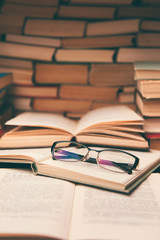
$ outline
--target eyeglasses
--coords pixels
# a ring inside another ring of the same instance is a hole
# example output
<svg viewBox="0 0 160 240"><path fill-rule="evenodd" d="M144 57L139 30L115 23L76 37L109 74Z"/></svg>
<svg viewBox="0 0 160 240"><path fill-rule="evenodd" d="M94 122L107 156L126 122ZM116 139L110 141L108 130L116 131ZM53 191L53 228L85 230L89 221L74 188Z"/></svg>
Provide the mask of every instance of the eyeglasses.
<svg viewBox="0 0 160 240"><path fill-rule="evenodd" d="M91 163L95 163L107 170L108 170L121 173L126 173L131 174L132 170L136 168L139 162L139 158L127 152L119 150L113 149L108 148L104 150L99 150L92 148L89 147L77 142L71 141L57 141L52 145L51 150L53 160L59 160L69 162L83 161ZM92 152L97 154L96 158L94 157L89 157L89 152Z"/></svg>

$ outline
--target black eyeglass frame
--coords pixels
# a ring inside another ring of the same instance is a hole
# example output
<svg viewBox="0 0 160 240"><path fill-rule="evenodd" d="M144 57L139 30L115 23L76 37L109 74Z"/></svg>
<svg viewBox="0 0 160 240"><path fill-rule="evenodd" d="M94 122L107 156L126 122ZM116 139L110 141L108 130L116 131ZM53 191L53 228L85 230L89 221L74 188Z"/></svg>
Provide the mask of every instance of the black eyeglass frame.
<svg viewBox="0 0 160 240"><path fill-rule="evenodd" d="M136 168L139 163L139 158L136 156L132 154L122 150L116 149L108 148L101 150L99 150L93 149L79 142L73 141L57 141L53 143L51 147L51 152L53 161L54 160L59 160L61 159L57 159L54 155L54 151L56 144L61 143L71 143L75 144L79 145L78 144L82 146L88 150L88 151L84 157L83 155L83 158L79 160L77 160L77 162L79 161L83 161L96 164L95 163L99 165L98 160L97 162L97 158L93 158L89 157L89 159L87 158L90 151L94 151L98 153L99 154L101 152L106 151L121 152L133 157L135 160L135 161L132 167L132 168L126 173L131 174L133 169L137 169ZM126 170L124 169L123 169L124 171ZM111 162L113 162L112 160Z"/></svg>

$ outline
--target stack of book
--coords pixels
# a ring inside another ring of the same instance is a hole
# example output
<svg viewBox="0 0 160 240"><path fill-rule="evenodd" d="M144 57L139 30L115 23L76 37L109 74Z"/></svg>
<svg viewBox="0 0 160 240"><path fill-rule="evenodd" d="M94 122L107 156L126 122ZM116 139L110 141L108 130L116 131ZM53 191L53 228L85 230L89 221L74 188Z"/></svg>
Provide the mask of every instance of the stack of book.
<svg viewBox="0 0 160 240"><path fill-rule="evenodd" d="M142 1L137 5L137 1L129 0L111 1L107 0L99 1L90 1L74 0L70 1L46 0L45 2L41 0L31 1L21 0L4 0L0 14L0 34L3 35L0 44L0 71L4 72L8 71L13 73L14 79L14 85L10 92L10 102L13 102L15 109L19 110L42 111L64 113L68 116L78 117L90 110L105 106L119 104L125 104L135 110L134 94L135 90L134 72L133 63L136 61L160 61L160 46L159 42L160 22L160 6L158 5Z"/></svg>
<svg viewBox="0 0 160 240"><path fill-rule="evenodd" d="M149 140L151 149L152 148L159 149L160 151L160 62L136 62L134 66L135 66L135 80L137 81L137 85L136 102L138 109L145 119L144 123L144 129L146 133L146 136Z"/></svg>

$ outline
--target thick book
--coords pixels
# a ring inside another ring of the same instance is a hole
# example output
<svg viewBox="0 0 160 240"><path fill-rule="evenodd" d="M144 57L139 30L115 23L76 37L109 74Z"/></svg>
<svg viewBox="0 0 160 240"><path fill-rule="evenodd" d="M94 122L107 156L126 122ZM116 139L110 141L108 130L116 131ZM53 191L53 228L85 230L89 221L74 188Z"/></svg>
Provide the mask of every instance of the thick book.
<svg viewBox="0 0 160 240"><path fill-rule="evenodd" d="M62 39L62 47L65 48L86 48L109 48L122 47L126 47L133 46L134 45L133 40L134 42L135 35L133 34L126 35L128 34L124 35L116 35L110 36L94 37L76 38L66 38Z"/></svg>
<svg viewBox="0 0 160 240"><path fill-rule="evenodd" d="M3 66L1 67L0 65L0 71L1 73L5 73L7 72L12 73L13 77L13 82L14 84L25 85L33 85L32 78L33 80L33 70L31 69L19 68L12 66L14 67L9 67L7 66L3 67ZM1 63L1 59L0 61Z"/></svg>
<svg viewBox="0 0 160 240"><path fill-rule="evenodd" d="M160 21L152 20L142 20L140 28L143 32L144 31L159 32L160 30Z"/></svg>
<svg viewBox="0 0 160 240"><path fill-rule="evenodd" d="M9 33L5 35L5 41L7 42L11 42L25 44L41 46L56 47L60 47L61 45L61 41L60 39L52 38L37 37L33 36L22 35L14 34L9 34Z"/></svg>
<svg viewBox="0 0 160 240"><path fill-rule="evenodd" d="M121 20L104 21L100 22L89 22L87 25L86 32L86 36L98 36L113 35L135 33L139 31L139 27L140 21L139 19L125 19Z"/></svg>
<svg viewBox="0 0 160 240"><path fill-rule="evenodd" d="M160 34L158 33L138 33L136 37L136 42L137 46L142 47L160 47Z"/></svg>
<svg viewBox="0 0 160 240"><path fill-rule="evenodd" d="M15 164L15 168L18 163L25 166L25 164L30 165L30 166L35 174L40 175L63 179L77 183L88 185L95 187L99 187L105 189L116 191L124 193L129 193L133 190L156 169L160 166L160 151L155 151L153 150L149 152L139 151L128 151L132 154L139 158L139 164L136 170L132 170L132 174L122 173L115 172L104 169L96 164L81 161L77 162L66 162L59 160L53 160L51 154L51 148L35 148L37 149L30 148L32 149L2 150L0 152L0 164Z"/></svg>
<svg viewBox="0 0 160 240"><path fill-rule="evenodd" d="M159 11L160 13L160 8L158 7L139 6L125 6L123 7L124 6L120 7L119 8L117 13L117 17L120 18L143 18L156 19L160 19L160 16Z"/></svg>
<svg viewBox="0 0 160 240"><path fill-rule="evenodd" d="M86 23L85 21L65 20L58 20L38 19L27 19L27 20L24 27L24 34L39 36L57 37L80 37L84 36L84 34Z"/></svg>
<svg viewBox="0 0 160 240"><path fill-rule="evenodd" d="M91 101L87 100L77 100L63 99L51 98L33 97L18 97L14 96L14 98L12 97L8 98L8 99L13 105L16 110L31 111L47 112L64 113L68 113L66 112L72 113L77 112L84 113L88 112L91 108Z"/></svg>
<svg viewBox="0 0 160 240"><path fill-rule="evenodd" d="M29 17L38 18L53 18L57 11L57 7L47 6L41 6L27 5L21 4L7 3L7 2L2 6L1 11L2 13L13 14L13 13L17 15Z"/></svg>
<svg viewBox="0 0 160 240"><path fill-rule="evenodd" d="M29 112L23 113L8 121L7 121L6 125L11 129L6 132L0 139L0 148L39 147L47 147L52 145L54 141L63 140L69 140L76 138L78 142L95 145L114 146L126 148L141 149L148 149L148 143L142 135L143 131L143 118L139 116L136 112L127 107L122 105L123 106L119 106L107 107L101 108L90 111L83 116L78 122L67 118L61 115L51 113L47 113Z"/></svg>
<svg viewBox="0 0 160 240"><path fill-rule="evenodd" d="M134 79L137 80L153 80L157 79L158 81L160 78L160 62L155 62L149 61L151 62L135 62L134 65L134 70L135 74Z"/></svg>
<svg viewBox="0 0 160 240"><path fill-rule="evenodd" d="M17 34L21 34L23 25L24 23L24 16L16 15L12 14L14 13L8 14L4 14L0 13L0 32L1 34L12 33Z"/></svg>
<svg viewBox="0 0 160 240"><path fill-rule="evenodd" d="M119 90L119 87L110 87L96 86L74 85L61 85L60 89L59 90L59 94L60 98L65 99L90 100L101 100L112 101L116 101L117 99L117 94Z"/></svg>
<svg viewBox="0 0 160 240"><path fill-rule="evenodd" d="M160 48L119 48L117 55L116 61L119 62L131 62L133 63L137 61L152 62L160 61Z"/></svg>
<svg viewBox="0 0 160 240"><path fill-rule="evenodd" d="M102 63L113 62L113 57L115 53L115 50L107 49L58 49L55 54L55 58L57 62L75 62L90 63L97 62Z"/></svg>
<svg viewBox="0 0 160 240"><path fill-rule="evenodd" d="M9 95L13 96L30 97L39 97L46 98L51 97L49 98L54 98L58 97L58 87L54 86L42 86L30 85L32 86L26 85L27 86L19 85L14 85L8 90Z"/></svg>
<svg viewBox="0 0 160 240"><path fill-rule="evenodd" d="M137 83L137 89L141 94L143 98L150 99L160 99L160 80L138 80Z"/></svg>
<svg viewBox="0 0 160 240"><path fill-rule="evenodd" d="M148 117L160 117L160 110L159 112L160 106L160 100L158 99L148 98L150 99L144 98L137 92L136 95L136 103L138 107L138 108L143 116Z"/></svg>
<svg viewBox="0 0 160 240"><path fill-rule="evenodd" d="M74 4L91 5L128 5L132 4L133 0L70 0L70 2Z"/></svg>
<svg viewBox="0 0 160 240"><path fill-rule="evenodd" d="M33 65L32 61L19 59L6 57L0 57L0 67L6 67L15 68L19 68L32 70L33 69ZM11 72L10 70L9 72Z"/></svg>
<svg viewBox="0 0 160 240"><path fill-rule="evenodd" d="M121 86L130 86L135 85L134 76L134 68L132 63L120 63L122 64L114 63L108 64L91 64L91 66L89 76L89 82L91 85L100 86L112 86L110 87L116 86L114 87Z"/></svg>
<svg viewBox="0 0 160 240"><path fill-rule="evenodd" d="M0 169L1 178L0 181L0 187L3 192L1 203L1 207L3 211L0 222L1 226L0 234L0 238L5 239L48 239L52 240L56 239L71 240L79 239L83 240L88 239L99 239L103 240L110 239L121 239L125 240L132 239L138 239L140 235L147 240L153 239L158 240L160 239L159 227L160 223L159 218L160 213L159 209L160 203L159 191L160 179L160 174L154 173L145 181L131 194L127 195L80 185L76 185L70 182L57 179L40 176L34 176L29 170L13 169L3 169Z"/></svg>
<svg viewBox="0 0 160 240"><path fill-rule="evenodd" d="M40 6L44 7L42 6L47 6L52 7L50 6L54 7L58 6L58 1L60 0L45 0L45 2L42 0L33 0L35 1L29 0L5 0L6 4L7 2L9 3L22 4L27 5Z"/></svg>
<svg viewBox="0 0 160 240"><path fill-rule="evenodd" d="M27 59L34 60L51 61L52 61L53 55L55 51L55 48L52 47L36 46L24 44L20 44L5 42L1 42L0 45L0 54L1 56L10 57Z"/></svg>
<svg viewBox="0 0 160 240"><path fill-rule="evenodd" d="M97 19L99 20L106 19L110 19L114 18L114 14L116 9L114 7L96 6L81 6L65 5L61 5L59 8L57 15L60 18L64 18L71 19L75 18L76 19L86 19L93 20Z"/></svg>
<svg viewBox="0 0 160 240"><path fill-rule="evenodd" d="M35 66L35 82L39 84L83 84L87 84L89 67L88 66L87 64L64 64L46 63L48 64L42 63L36 63Z"/></svg>

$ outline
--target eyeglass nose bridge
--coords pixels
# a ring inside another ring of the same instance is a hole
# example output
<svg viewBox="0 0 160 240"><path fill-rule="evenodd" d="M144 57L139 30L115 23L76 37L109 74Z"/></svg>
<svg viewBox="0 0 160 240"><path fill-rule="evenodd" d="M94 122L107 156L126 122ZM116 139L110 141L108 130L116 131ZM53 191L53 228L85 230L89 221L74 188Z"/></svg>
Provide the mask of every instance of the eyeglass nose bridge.
<svg viewBox="0 0 160 240"><path fill-rule="evenodd" d="M82 161L87 161L89 159L94 160L95 164L97 161L96 160L98 156L99 152L98 150L88 148L88 150L87 154L83 157ZM90 152L95 152L98 154L96 156L92 157L90 157Z"/></svg>

